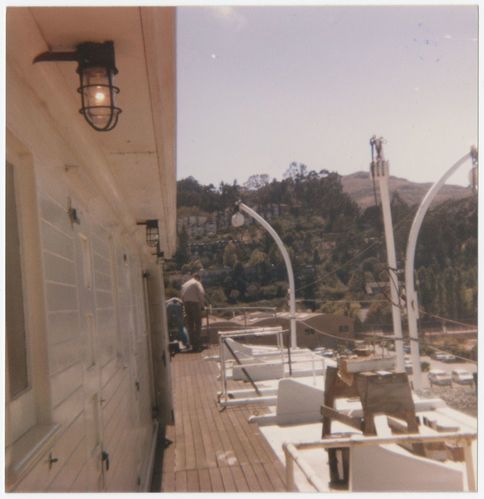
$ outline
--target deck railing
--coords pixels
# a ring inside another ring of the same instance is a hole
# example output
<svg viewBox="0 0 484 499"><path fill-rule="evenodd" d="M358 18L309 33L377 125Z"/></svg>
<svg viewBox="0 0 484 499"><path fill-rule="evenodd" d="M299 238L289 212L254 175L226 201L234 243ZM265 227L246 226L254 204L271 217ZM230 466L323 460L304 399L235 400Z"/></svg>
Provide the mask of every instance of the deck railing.
<svg viewBox="0 0 484 499"><path fill-rule="evenodd" d="M256 337L265 336L275 336L282 361L284 357L283 335L288 331L281 328L283 327L278 326L276 327L272 327L252 329L248 329L219 333L219 349L221 373L221 380L222 390L219 397L219 403L223 404L227 404L228 400L228 394L226 370L226 366L227 360L225 356L225 350L224 346L227 346L227 339L232 338L237 338L243 336L252 336ZM249 373L248 374L243 366L243 371L253 386L258 395L260 395L258 388L252 380ZM239 359L238 363L243 364Z"/></svg>
<svg viewBox="0 0 484 499"><path fill-rule="evenodd" d="M219 351L221 390L218 394L218 401L220 405L224 407L244 402L249 403L265 402L265 400L256 384L252 379L250 373L251 368L263 368L264 364L253 360L242 359L238 358L237 353L227 344L227 340L243 337L251 337L272 336L276 338L276 347L274 351L262 352L257 356L267 361L271 358L275 359L279 358L283 371L283 377L292 376L295 365L305 364L310 362L311 368L307 375L312 375L313 379L313 384L316 385L316 373L325 370L326 362L324 358L310 351L293 349L289 346L284 348L284 337L290 331L279 326L273 327L264 327L244 329L233 331L219 332L218 336L219 344ZM252 385L259 398L247 398L235 400L230 400L230 395L227 386L227 369L234 366L234 362L238 365L247 379ZM288 368L288 373L286 374L284 369L287 364ZM230 352L231 358L227 358L227 352ZM321 367L316 367L319 363Z"/></svg>
<svg viewBox="0 0 484 499"><path fill-rule="evenodd" d="M295 464L299 468L310 484L319 492L328 492L327 488L318 477L316 473L303 458L298 449L326 449L333 448L371 446L389 444L398 444L448 442L453 442L464 449L464 457L466 465L468 491L472 492L476 491L476 480L471 447L472 441L477 439L477 433L465 433L447 432L434 435L409 434L386 437L355 435L343 438L335 438L306 442L283 443L283 448L286 460L286 484L288 492L297 491L294 478Z"/></svg>
<svg viewBox="0 0 484 499"><path fill-rule="evenodd" d="M249 306L245 307L209 307L208 311L209 313L216 312L229 313L232 315L232 319L236 317L237 313L243 316L243 322L245 329L248 325L248 318L247 314L260 311L261 312L266 312L268 316L273 318L277 318L277 307L252 307ZM207 323L207 328L209 326Z"/></svg>

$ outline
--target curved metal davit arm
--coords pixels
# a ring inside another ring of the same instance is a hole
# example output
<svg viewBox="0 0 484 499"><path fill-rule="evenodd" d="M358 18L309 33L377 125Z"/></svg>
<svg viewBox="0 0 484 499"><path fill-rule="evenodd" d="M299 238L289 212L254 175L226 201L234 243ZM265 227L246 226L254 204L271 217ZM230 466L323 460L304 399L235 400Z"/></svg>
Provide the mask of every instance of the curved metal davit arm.
<svg viewBox="0 0 484 499"><path fill-rule="evenodd" d="M407 310L408 324L413 372L413 379L414 389L418 391L422 388L417 324L418 312L418 302L414 284L414 265L416 245L418 236L424 217L428 210L433 199L449 177L463 164L471 157L474 161L477 157L477 150L474 146L470 152L464 156L448 169L446 173L431 187L423 199L415 215L409 234L406 253L405 270L405 279Z"/></svg>
<svg viewBox="0 0 484 499"><path fill-rule="evenodd" d="M276 243L283 257L287 270L289 285L289 295L290 317L290 336L291 348L297 348L296 325L295 287L294 275L292 266L289 255L282 241L277 233L268 222L252 209L240 201L237 205L239 210L246 213L252 217L269 232Z"/></svg>

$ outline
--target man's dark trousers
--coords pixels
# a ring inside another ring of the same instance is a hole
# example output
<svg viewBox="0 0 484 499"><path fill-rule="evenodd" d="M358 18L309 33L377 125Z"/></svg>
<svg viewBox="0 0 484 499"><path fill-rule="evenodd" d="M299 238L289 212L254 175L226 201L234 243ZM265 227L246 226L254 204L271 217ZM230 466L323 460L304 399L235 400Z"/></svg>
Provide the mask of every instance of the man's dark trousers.
<svg viewBox="0 0 484 499"><path fill-rule="evenodd" d="M200 302L184 302L186 317L186 325L189 333L191 344L194 349L201 347L201 331L202 309Z"/></svg>

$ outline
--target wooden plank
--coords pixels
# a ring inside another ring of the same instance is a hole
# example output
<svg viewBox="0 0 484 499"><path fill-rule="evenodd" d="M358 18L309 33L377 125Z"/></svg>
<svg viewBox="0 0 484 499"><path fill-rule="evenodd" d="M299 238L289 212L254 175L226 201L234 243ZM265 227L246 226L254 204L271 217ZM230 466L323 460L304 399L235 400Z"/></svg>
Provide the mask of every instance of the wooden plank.
<svg viewBox="0 0 484 499"><path fill-rule="evenodd" d="M217 453L216 458L218 466L233 465L237 464L238 462L236 455L232 447L232 443L223 423L222 419L220 414L215 407L210 407L209 410L210 413L215 426L214 430L220 438L222 443L222 450Z"/></svg>
<svg viewBox="0 0 484 499"><path fill-rule="evenodd" d="M322 416L341 422L345 424L358 430L361 430L361 418L353 417L348 416L330 407L323 404L321 406L321 412Z"/></svg>
<svg viewBox="0 0 484 499"><path fill-rule="evenodd" d="M216 453L212 442L212 438L215 433L213 430L213 421L208 420L205 412L203 407L197 415L198 430L200 434L201 439L204 450L204 454L205 462L207 467L212 467L217 465L216 457Z"/></svg>
<svg viewBox="0 0 484 499"><path fill-rule="evenodd" d="M175 491L178 492L186 492L187 490L187 472L183 470L181 471L177 471L175 474Z"/></svg>
<svg viewBox="0 0 484 499"><path fill-rule="evenodd" d="M204 444L202 436L202 431L200 427L199 416L196 411L192 411L194 412L190 412L190 420L192 431L192 436L195 456L196 468L202 468L207 467L207 460L205 455L205 451Z"/></svg>
<svg viewBox="0 0 484 499"><path fill-rule="evenodd" d="M262 456L257 451L256 439L252 433L246 418L244 417L244 413L238 408L227 412L231 421L235 432L241 442L248 460L247 462L262 462Z"/></svg>
<svg viewBox="0 0 484 499"><path fill-rule="evenodd" d="M260 485L255 472L253 469L251 464L245 464L241 465L241 469L245 477L249 487L250 492L262 492L262 488Z"/></svg>
<svg viewBox="0 0 484 499"><path fill-rule="evenodd" d="M220 472L220 468L209 468L209 472L212 489L213 492L223 492L225 491L222 479Z"/></svg>
<svg viewBox="0 0 484 499"><path fill-rule="evenodd" d="M211 480L210 479L209 468L204 468L206 469L202 469L198 470L199 485L200 485L199 491L202 492L212 492Z"/></svg>
<svg viewBox="0 0 484 499"><path fill-rule="evenodd" d="M231 466L230 469L237 491L238 492L250 492L250 490L247 481L243 472L240 466Z"/></svg>
<svg viewBox="0 0 484 499"><path fill-rule="evenodd" d="M220 413L220 420L224 427L226 431L231 444L231 446L239 464L249 462L246 452L238 434L237 433L232 423L230 412L230 408Z"/></svg>
<svg viewBox="0 0 484 499"><path fill-rule="evenodd" d="M194 446L193 435L191 424L190 420L189 411L186 411L183 415L183 424L184 432L183 436L185 445L185 469L192 469L196 468L196 462Z"/></svg>
<svg viewBox="0 0 484 499"><path fill-rule="evenodd" d="M198 475L198 470L194 469L196 470L188 470L187 473L187 492L199 492L200 490L199 480Z"/></svg>
<svg viewBox="0 0 484 499"><path fill-rule="evenodd" d="M213 459L207 460L209 467L213 466L217 466L221 464L222 458L226 449L230 448L228 443L226 447L222 440L222 436L218 428L218 414L213 415L209 407L205 406L204 409L204 420L207 425L207 431L209 434L212 445Z"/></svg>
<svg viewBox="0 0 484 499"><path fill-rule="evenodd" d="M256 409L259 414L268 410L257 406L228 408L222 412L217 411L215 392L218 386L216 379L218 371L215 363L203 361L200 354L176 355L172 362L173 373L175 424L167 429L166 437L173 442L164 452L161 490L183 492L264 492L284 491L284 469L256 426L248 423L247 419ZM241 387L241 382L231 382L234 388Z"/></svg>
<svg viewBox="0 0 484 499"><path fill-rule="evenodd" d="M223 467L219 468L223 483L225 493L226 492L235 492L237 491L235 483L230 470L230 467L226 466L227 467Z"/></svg>
<svg viewBox="0 0 484 499"><path fill-rule="evenodd" d="M275 465L271 463L263 463L262 465L264 468L268 477L272 484L273 489L271 490L278 492L287 492L287 490L284 482L278 474L276 468L278 463Z"/></svg>
<svg viewBox="0 0 484 499"><path fill-rule="evenodd" d="M253 438L253 442L256 446L257 452L263 462L272 463L275 471L283 483L285 480L285 468L277 457L268 443L262 435L257 425L255 424L247 423L247 426L252 429ZM247 406L246 408L242 408L247 421L248 417L253 413ZM268 412L265 408L264 412Z"/></svg>
<svg viewBox="0 0 484 499"><path fill-rule="evenodd" d="M263 492L273 492L274 490L271 482L262 464L257 463L253 463L252 466L260 485Z"/></svg>

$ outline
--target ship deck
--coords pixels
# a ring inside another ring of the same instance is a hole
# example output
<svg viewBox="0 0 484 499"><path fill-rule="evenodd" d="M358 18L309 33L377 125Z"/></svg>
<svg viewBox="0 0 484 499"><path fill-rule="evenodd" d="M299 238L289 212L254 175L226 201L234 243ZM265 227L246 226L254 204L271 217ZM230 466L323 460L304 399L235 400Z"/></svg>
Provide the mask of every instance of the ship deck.
<svg viewBox="0 0 484 499"><path fill-rule="evenodd" d="M219 413L216 402L216 393L220 388L220 384L217 380L218 370L215 362L204 361L203 356L218 354L218 347L213 346L201 353L189 353L177 354L172 360L172 381L174 402L175 424L166 427L165 444L161 466L155 473L153 482L158 484L155 491L170 492L286 492L284 468L264 438L256 424L248 424L249 415L266 413L267 409L259 405L252 405L229 407ZM248 387L246 383L230 381L228 387Z"/></svg>

